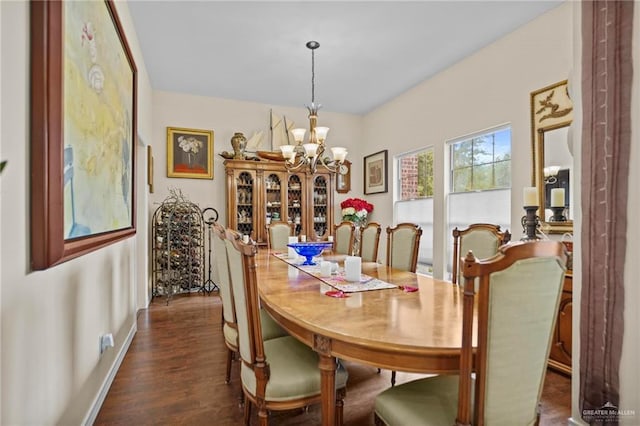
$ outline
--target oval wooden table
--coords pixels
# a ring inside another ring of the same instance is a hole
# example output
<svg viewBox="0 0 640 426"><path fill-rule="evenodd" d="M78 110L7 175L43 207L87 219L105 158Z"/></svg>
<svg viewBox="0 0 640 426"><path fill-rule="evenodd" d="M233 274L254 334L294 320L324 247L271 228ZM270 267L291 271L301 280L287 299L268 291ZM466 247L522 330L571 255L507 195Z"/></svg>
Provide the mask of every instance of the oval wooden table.
<svg viewBox="0 0 640 426"><path fill-rule="evenodd" d="M393 269L376 263L362 263L362 273L396 285L418 287L420 291L408 293L398 288L351 293L345 298L333 298L323 294L332 288L318 278L290 265L263 249L256 255L256 269L261 304L289 333L314 349L320 356L323 425L333 425L335 421L335 380L336 358L342 358L386 369L420 373L452 374L458 372L462 335L462 294L458 287L451 283L412 273ZM344 256L325 256L325 260L337 260L342 268Z"/></svg>

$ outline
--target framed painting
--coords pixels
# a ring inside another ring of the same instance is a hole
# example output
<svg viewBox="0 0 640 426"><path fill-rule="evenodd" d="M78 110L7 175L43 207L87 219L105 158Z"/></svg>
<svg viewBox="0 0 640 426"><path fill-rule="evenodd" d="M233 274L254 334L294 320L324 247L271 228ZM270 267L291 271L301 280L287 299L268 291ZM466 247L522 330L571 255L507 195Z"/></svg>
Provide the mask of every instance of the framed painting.
<svg viewBox="0 0 640 426"><path fill-rule="evenodd" d="M31 266L34 270L44 269L129 237L135 234L135 148L137 92L137 69L113 2L107 0L93 2L55 1L30 3L31 57Z"/></svg>
<svg viewBox="0 0 640 426"><path fill-rule="evenodd" d="M173 178L184 178L213 179L213 131L209 130L189 129L185 128L167 127L167 176Z"/></svg>
<svg viewBox="0 0 640 426"><path fill-rule="evenodd" d="M384 150L364 157L364 193L367 194L386 193L388 190L387 174L388 170L388 150Z"/></svg>

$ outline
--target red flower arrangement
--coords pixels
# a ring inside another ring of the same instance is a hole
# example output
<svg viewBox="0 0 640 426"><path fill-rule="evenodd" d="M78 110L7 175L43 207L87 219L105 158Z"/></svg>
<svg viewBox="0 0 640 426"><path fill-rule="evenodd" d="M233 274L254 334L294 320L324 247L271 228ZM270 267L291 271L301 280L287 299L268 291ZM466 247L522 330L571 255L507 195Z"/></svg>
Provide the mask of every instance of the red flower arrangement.
<svg viewBox="0 0 640 426"><path fill-rule="evenodd" d="M357 198L350 198L343 201L340 205L342 209L343 220L348 221L356 222L360 222L366 220L368 214L373 211L373 205L364 200Z"/></svg>

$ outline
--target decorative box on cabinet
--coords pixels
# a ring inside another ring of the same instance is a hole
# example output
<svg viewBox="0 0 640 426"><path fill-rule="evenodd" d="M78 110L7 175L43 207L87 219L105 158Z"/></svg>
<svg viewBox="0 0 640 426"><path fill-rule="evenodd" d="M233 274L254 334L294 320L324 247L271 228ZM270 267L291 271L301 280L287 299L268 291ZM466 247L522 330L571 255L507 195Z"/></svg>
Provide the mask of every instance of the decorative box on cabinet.
<svg viewBox="0 0 640 426"><path fill-rule="evenodd" d="M560 302L558 315L556 323L550 352L549 365L553 369L570 375L572 366L572 271L568 270L566 273Z"/></svg>
<svg viewBox="0 0 640 426"><path fill-rule="evenodd" d="M326 240L332 231L333 217L333 180L330 173L320 171L312 175L303 173L289 173L282 162L272 161L226 160L224 163L226 172L227 226L249 236L259 244L267 244L266 225L271 221L279 220L293 223L296 235L306 235L308 241Z"/></svg>

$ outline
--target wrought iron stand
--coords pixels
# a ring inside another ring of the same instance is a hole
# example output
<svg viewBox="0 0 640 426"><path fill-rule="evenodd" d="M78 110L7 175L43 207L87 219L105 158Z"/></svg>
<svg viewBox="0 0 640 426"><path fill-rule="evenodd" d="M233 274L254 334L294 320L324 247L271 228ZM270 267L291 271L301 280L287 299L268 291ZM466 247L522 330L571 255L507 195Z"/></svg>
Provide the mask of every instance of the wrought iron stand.
<svg viewBox="0 0 640 426"><path fill-rule="evenodd" d="M209 207L210 208L205 208L202 212L204 222L207 226L208 234L208 278L203 284L203 288L206 292L210 293L215 290L219 290L219 288L211 278L212 266L211 258L212 244L212 225L217 221L219 216L217 210L213 208Z"/></svg>

